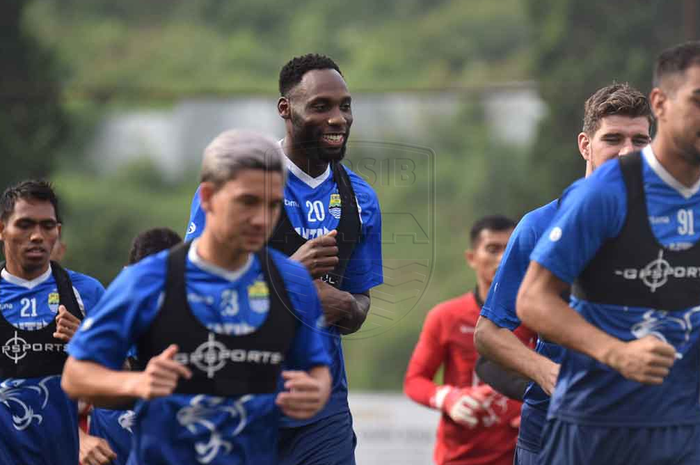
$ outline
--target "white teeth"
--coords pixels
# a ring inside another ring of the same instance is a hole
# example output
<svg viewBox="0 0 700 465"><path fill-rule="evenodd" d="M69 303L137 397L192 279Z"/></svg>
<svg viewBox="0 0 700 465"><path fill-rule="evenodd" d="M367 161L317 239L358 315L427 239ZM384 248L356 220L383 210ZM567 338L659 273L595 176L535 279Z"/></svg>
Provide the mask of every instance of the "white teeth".
<svg viewBox="0 0 700 465"><path fill-rule="evenodd" d="M324 138L330 141L335 142L339 142L343 139L343 135L333 134L331 135L325 135Z"/></svg>

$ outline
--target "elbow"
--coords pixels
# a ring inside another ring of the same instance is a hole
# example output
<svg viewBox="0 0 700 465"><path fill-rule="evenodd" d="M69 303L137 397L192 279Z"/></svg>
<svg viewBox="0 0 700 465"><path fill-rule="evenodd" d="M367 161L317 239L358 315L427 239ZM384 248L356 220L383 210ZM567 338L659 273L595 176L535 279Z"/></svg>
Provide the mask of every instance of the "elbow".
<svg viewBox="0 0 700 465"><path fill-rule="evenodd" d="M530 287L522 286L519 291L516 302L516 314L523 324L536 331L536 315L537 307L534 303L533 291Z"/></svg>
<svg viewBox="0 0 700 465"><path fill-rule="evenodd" d="M483 356L487 356L487 350L488 330L489 332L488 324L488 320L480 316L477 322L474 333L474 342L476 349L479 354Z"/></svg>
<svg viewBox="0 0 700 465"><path fill-rule="evenodd" d="M61 378L61 387L63 391L67 394L69 398L75 400L79 397L79 393L76 386L74 382L73 366L71 357L66 362Z"/></svg>

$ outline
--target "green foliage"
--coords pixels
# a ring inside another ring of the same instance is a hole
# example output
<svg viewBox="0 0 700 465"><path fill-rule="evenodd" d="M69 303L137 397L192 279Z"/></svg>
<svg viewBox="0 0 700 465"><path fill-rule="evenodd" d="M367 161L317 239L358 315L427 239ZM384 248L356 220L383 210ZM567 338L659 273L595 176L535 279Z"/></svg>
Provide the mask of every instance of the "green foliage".
<svg viewBox="0 0 700 465"><path fill-rule="evenodd" d="M81 95L145 100L172 99L183 93L275 92L278 69L293 56L311 52L325 53L337 60L354 90L412 88L482 84L497 80L515 80L527 77L522 55L528 51L530 31L520 0L471 0L466 4L457 0L389 2L326 0L303 0L285 4L272 0L254 2L209 0L193 2L177 0L109 2L102 0L94 2L34 0L29 17L32 28L45 42L55 44L59 55L66 66L65 81L73 95Z"/></svg>
<svg viewBox="0 0 700 465"><path fill-rule="evenodd" d="M532 178L544 188L532 191L540 204L559 195L564 187L583 175L584 165L579 156L576 144L576 135L581 131L584 101L597 89L613 82L628 82L645 93L650 90L653 65L658 54L663 49L682 41L680 2L657 0L645 2L643 7L630 0L612 2L604 0L527 0L530 21L538 34L534 35L532 70L539 84L540 94L549 107L549 113L539 128L539 136L531 154L533 169Z"/></svg>
<svg viewBox="0 0 700 465"><path fill-rule="evenodd" d="M0 187L30 177L46 177L54 165L56 150L65 140L69 123L60 101L61 88L56 79L53 58L48 50L40 44L28 30L23 21L23 14L27 0L7 0L0 3L0 28L2 35L0 42L0 98L3 107L0 113Z"/></svg>
<svg viewBox="0 0 700 465"><path fill-rule="evenodd" d="M106 177L96 178L85 172L63 171L54 176L53 180L65 209L64 213L63 238L68 247L65 264L70 268L97 278L106 285L114 278L126 263L131 242L136 235L146 229L156 227L169 227L183 235L187 224L191 199L197 185L195 174L189 177L192 181L174 185L166 183L151 162L143 160L127 166Z"/></svg>

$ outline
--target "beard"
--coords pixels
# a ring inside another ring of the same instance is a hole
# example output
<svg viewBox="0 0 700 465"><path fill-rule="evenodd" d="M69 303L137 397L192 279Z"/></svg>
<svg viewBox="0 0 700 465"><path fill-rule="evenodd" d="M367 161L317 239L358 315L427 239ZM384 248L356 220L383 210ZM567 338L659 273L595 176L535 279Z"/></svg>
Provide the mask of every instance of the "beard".
<svg viewBox="0 0 700 465"><path fill-rule="evenodd" d="M324 146L322 139L323 135L322 130L311 126L306 126L301 119L295 112L291 112L291 117L294 145L298 146L303 148L309 161L334 162L339 162L344 159L349 133L349 129L347 130L343 144L339 149L330 149Z"/></svg>

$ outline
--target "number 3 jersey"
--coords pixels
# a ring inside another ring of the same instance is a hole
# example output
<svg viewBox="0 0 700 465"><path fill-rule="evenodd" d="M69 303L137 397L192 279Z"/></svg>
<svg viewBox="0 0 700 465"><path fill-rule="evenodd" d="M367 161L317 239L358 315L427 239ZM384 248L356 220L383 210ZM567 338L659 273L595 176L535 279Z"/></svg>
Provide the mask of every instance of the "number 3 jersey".
<svg viewBox="0 0 700 465"><path fill-rule="evenodd" d="M678 183L660 164L648 145L643 152L605 163L587 179L572 186L566 194L549 228L539 241L530 257L563 281L573 284L571 306L590 323L621 340L628 341L652 335L674 346L677 353L675 363L661 385L649 386L623 378L619 373L587 356L571 350L565 350L560 373L550 406L549 417L580 424L612 426L661 426L700 423L700 352L697 347L700 334L700 261L693 258L699 253L700 182L689 188Z"/></svg>
<svg viewBox="0 0 700 465"><path fill-rule="evenodd" d="M312 178L286 158L288 177L284 191L284 208L292 226L299 235L307 240L322 236L337 228L340 220L342 205L337 185L330 167L320 177ZM354 248L346 269L340 289L352 293L363 293L383 283L381 247L381 213L376 193L363 179L349 169L345 168L355 194L361 221L361 236ZM349 410L347 399L348 388L340 335L334 326L327 327L322 321L318 324L323 327L324 341L333 361L331 372L333 379L333 387L331 397L325 408L311 420L297 421L285 417L283 426L295 427L311 423L332 415ZM200 236L205 224L205 215L200 205L199 190L193 199L189 226L185 241Z"/></svg>
<svg viewBox="0 0 700 465"><path fill-rule="evenodd" d="M223 397L205 394L176 394L146 402L137 402L131 427L134 439L129 464L149 465L166 464L247 464L264 465L276 463L276 442L280 410L274 405L275 393ZM103 299L94 312L90 313L68 347L70 355L80 360L89 360L115 370L120 370L129 351L153 326L162 309L167 272L168 250L126 268L109 287ZM268 318L270 311L270 290L266 283L258 257L252 255L246 265L234 272L224 270L202 260L197 253L197 241L193 241L186 258L184 275L186 298L193 317L213 333L242 337L256 332ZM321 310L315 288L306 269L271 250L270 255L282 278L297 323L296 332L285 358L287 369L307 370L315 366L329 365L330 361L316 326ZM201 347L202 358L191 354L190 362L212 374L214 382L220 366L218 359L209 357L220 347L205 340ZM230 350L230 357L233 362L239 350Z"/></svg>
<svg viewBox="0 0 700 465"><path fill-rule="evenodd" d="M0 378L0 464L62 465L76 465L78 458L78 421L77 404L66 396L60 386L60 374L28 378ZM19 364L29 353L46 350L65 350L59 339L52 339L56 343L28 344L21 331L37 331L48 327L56 317L59 305L59 291L50 267L47 272L30 282L14 276L2 269L0 281L0 308L4 319L18 329L8 341L0 341L2 349L1 357L10 359L13 364ZM90 311L105 292L103 286L95 279L68 270L76 299L81 311Z"/></svg>

